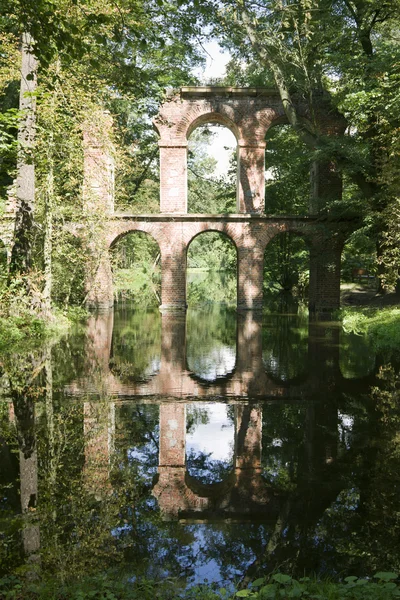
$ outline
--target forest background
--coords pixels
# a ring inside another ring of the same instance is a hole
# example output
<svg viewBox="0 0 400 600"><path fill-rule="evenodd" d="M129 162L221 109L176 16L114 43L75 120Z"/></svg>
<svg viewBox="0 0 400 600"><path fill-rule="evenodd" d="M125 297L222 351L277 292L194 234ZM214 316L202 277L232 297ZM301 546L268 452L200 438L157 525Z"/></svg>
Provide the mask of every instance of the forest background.
<svg viewBox="0 0 400 600"><path fill-rule="evenodd" d="M360 225L348 241L344 255L344 271L348 278L356 265L378 276L381 293L396 286L399 274L400 211L399 200L400 99L399 2L366 0L226 1L136 1L60 0L4 1L0 9L0 197L4 213L15 179L17 207L15 243L8 269L3 251L2 315L8 320L17 319L20 327L32 318L50 321L55 310L84 305L87 244L92 243L103 216L85 209L83 180L84 130L90 122L106 127L108 111L113 116L112 143L116 161L116 210L132 213L158 212L158 145L151 121L168 89L200 83L195 70L204 63L204 42L214 37L231 54L224 78L201 83L228 86L253 86L273 88L279 92L286 113L287 125L274 128L268 133L266 159L269 176L266 180L267 214L307 214L310 209L309 176L312 163L329 164L343 178L343 195L322 199L314 210L325 217L358 219ZM205 127L194 132L189 150L189 211L211 213L235 212L235 152L225 174L216 173L216 161L205 152L215 130ZM115 248L114 261L118 268L117 294L149 276L156 279L157 249L144 237L129 236ZM269 249L267 287L291 290L303 278L308 264L303 241L287 237ZM209 244L200 237L189 258L189 266L234 269L234 252L228 242L217 236ZM30 140L26 128L28 110L20 111L21 56L36 56L25 83L33 92L25 95L35 116ZM34 198L28 208L19 196L18 179L22 166L35 171ZM80 221L92 235L91 240L72 236L69 225ZM297 112L299 102L307 106L307 118ZM136 263L133 280L125 271Z"/></svg>

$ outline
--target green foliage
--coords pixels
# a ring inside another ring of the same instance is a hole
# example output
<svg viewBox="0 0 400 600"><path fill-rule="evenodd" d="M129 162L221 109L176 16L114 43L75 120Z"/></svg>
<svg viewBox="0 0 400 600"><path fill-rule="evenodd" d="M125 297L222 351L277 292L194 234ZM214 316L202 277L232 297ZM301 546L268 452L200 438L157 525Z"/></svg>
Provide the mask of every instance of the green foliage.
<svg viewBox="0 0 400 600"><path fill-rule="evenodd" d="M305 240L299 236L291 233L283 233L276 236L267 246L264 255L264 290L268 292L275 291L295 292L299 296L306 295L308 289L309 275L309 252Z"/></svg>
<svg viewBox="0 0 400 600"><path fill-rule="evenodd" d="M157 306L160 302L160 292L161 276L159 263L160 259L160 250L158 245L152 237L142 232L137 232L124 237L115 244L112 249L112 260L114 276L114 292L117 301L132 300L146 306Z"/></svg>
<svg viewBox="0 0 400 600"><path fill-rule="evenodd" d="M187 255L188 267L190 269L197 268L215 271L224 271L232 273L236 271L236 248L233 242L225 235L215 232L207 232L197 236L190 244Z"/></svg>
<svg viewBox="0 0 400 600"><path fill-rule="evenodd" d="M353 269L363 269L369 273L372 277L377 273L376 255L376 242L371 234L371 227L364 227L351 234L346 243L342 252L342 281L353 281Z"/></svg>
<svg viewBox="0 0 400 600"><path fill-rule="evenodd" d="M48 337L53 337L65 332L69 325L67 318L63 314L55 313L50 317L43 310L42 294L40 288L40 276L35 278L26 276L13 280L9 286L2 289L0 293L1 308L0 313L0 352L10 352L19 349L27 349L38 346Z"/></svg>
<svg viewBox="0 0 400 600"><path fill-rule="evenodd" d="M211 271L196 270L189 271L187 279L187 302L190 307L200 307L206 305L221 304L233 308L236 306L237 288L236 274L222 271Z"/></svg>
<svg viewBox="0 0 400 600"><path fill-rule="evenodd" d="M268 578L263 577L254 581L250 589L241 590L235 593L235 598L252 598L256 600L276 599L280 598L286 600L293 598L310 598L316 600L339 600L343 599L354 600L383 600L400 597L400 587L393 581L398 578L397 573L385 572L378 572L374 577L377 581L359 578L355 576L349 576L345 578L343 583L338 583L314 579L306 577L297 580L286 574L277 573Z"/></svg>
<svg viewBox="0 0 400 600"><path fill-rule="evenodd" d="M309 209L310 185L310 171L311 157L305 146L301 141L295 131L287 125L273 127L268 131L266 141L266 169L267 173L265 195L265 213L275 215L306 215Z"/></svg>
<svg viewBox="0 0 400 600"><path fill-rule="evenodd" d="M100 575L85 577L78 581L68 581L63 584L53 580L27 583L15 576L3 577L0 581L0 592L5 600L51 600L56 597L60 600L169 600L174 597L183 600L232 600L236 598L246 598L258 600L277 599L288 600L292 598L308 598L312 600L389 600L400 596L399 586L393 581L397 579L397 574L389 572L378 572L373 578L377 581L350 576L346 577L342 583L313 579L306 577L297 580L286 574L276 573L268 578L264 577L256 579L249 588L232 593L215 585L198 585L176 595L173 581L157 582L147 580L132 582L118 572L108 571Z"/></svg>
<svg viewBox="0 0 400 600"><path fill-rule="evenodd" d="M343 327L345 331L367 336L372 343L375 350L386 355L397 355L400 347L400 309L396 308L383 308L377 309L371 308L358 309L346 308L341 310L341 316Z"/></svg>
<svg viewBox="0 0 400 600"><path fill-rule="evenodd" d="M188 149L188 213L197 213L219 214L236 212L236 178L237 168L236 149L232 151L228 173L220 173L217 169L217 159L210 154L213 141L217 136L218 128L214 125L197 127L190 137Z"/></svg>

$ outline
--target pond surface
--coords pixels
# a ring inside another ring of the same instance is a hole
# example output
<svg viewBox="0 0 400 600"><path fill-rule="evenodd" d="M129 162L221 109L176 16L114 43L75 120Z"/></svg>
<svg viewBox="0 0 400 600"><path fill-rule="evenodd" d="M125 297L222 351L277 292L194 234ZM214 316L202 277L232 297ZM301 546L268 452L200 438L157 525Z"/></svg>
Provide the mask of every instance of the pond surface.
<svg viewBox="0 0 400 600"><path fill-rule="evenodd" d="M112 313L91 316L86 326L58 343L21 357L14 356L4 361L0 410L0 576L32 560L44 571L64 578L98 572L116 566L132 577L176 578L178 588L192 582L238 582L278 568L289 573L370 574L380 569L400 571L400 478L399 381L397 364L385 364L364 337L345 334L337 323L309 321L307 312L295 306L290 313L271 311L259 317L250 313L241 315L219 304L210 304L179 316L119 307Z"/></svg>

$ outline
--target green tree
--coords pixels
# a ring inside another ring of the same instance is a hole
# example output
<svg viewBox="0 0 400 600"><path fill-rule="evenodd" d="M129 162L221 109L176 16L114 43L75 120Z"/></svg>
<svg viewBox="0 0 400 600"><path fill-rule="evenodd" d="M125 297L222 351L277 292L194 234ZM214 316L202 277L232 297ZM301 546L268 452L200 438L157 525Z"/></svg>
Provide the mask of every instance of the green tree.
<svg viewBox="0 0 400 600"><path fill-rule="evenodd" d="M374 0L298 0L291 2L276 0L247 1L227 0L217 3L212 0L203 6L203 15L214 27L215 33L231 51L234 57L229 76L229 84L249 82L249 71L252 67L255 84L273 85L279 92L288 122L308 149L313 163L320 166L324 172L342 175L349 191L340 199L340 186L324 198L320 191L315 191L321 210L337 217L348 211L349 201L362 208L362 215L372 222L371 229L377 243L378 256L383 264L382 245L387 247L387 262L395 242L390 245L391 236L387 211L398 195L398 156L392 149L398 146L397 126L399 111L398 79L399 49L397 38L399 7L398 0L391 2L378 2Z"/></svg>

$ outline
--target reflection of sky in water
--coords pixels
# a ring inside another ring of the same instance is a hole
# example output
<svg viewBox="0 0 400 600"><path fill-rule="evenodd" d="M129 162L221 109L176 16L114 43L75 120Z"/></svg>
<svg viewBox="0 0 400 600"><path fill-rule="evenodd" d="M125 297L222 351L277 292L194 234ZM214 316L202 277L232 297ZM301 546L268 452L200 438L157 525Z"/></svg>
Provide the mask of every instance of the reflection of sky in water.
<svg viewBox="0 0 400 600"><path fill-rule="evenodd" d="M352 430L354 425L354 417L346 414L339 411L338 414L338 429L339 435L342 441L348 449L350 447L351 437Z"/></svg>
<svg viewBox="0 0 400 600"><path fill-rule="evenodd" d="M221 347L215 347L204 355L194 358L188 357L188 365L190 370L196 375L207 381L213 381L219 377L222 377L230 373L234 370L236 359L236 348L224 345L219 346Z"/></svg>
<svg viewBox="0 0 400 600"><path fill-rule="evenodd" d="M194 570L194 574L189 583L189 587L206 581L208 583L218 583L222 585L228 585L222 574L218 561L207 556L209 548L209 542L207 534L208 530L212 529L212 526L204 524L189 526L195 537L192 547L197 559ZM232 563L229 568L231 578L238 577L242 574L243 562L240 569L236 568ZM248 555L248 566L256 558L246 547ZM224 535L219 535L219 544L222 549L225 543ZM227 587L233 590L232 584Z"/></svg>
<svg viewBox="0 0 400 600"><path fill-rule="evenodd" d="M196 405L200 408L207 411L209 423L203 424L200 423L196 425L192 433L187 434L186 439L186 453L189 454L193 450L196 454L201 453L211 454L211 459L229 462L232 460L233 451L234 429L234 425L228 417L226 404L207 404Z"/></svg>
<svg viewBox="0 0 400 600"><path fill-rule="evenodd" d="M148 378L149 378L155 375L159 372L161 363L160 355L156 355L158 356L153 357L143 372L143 377Z"/></svg>

